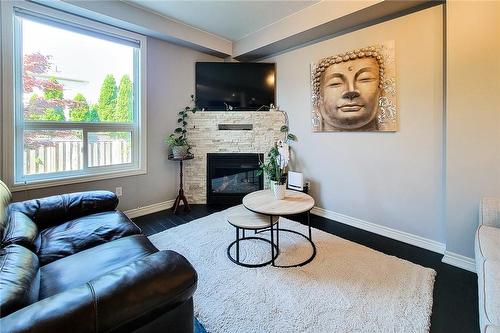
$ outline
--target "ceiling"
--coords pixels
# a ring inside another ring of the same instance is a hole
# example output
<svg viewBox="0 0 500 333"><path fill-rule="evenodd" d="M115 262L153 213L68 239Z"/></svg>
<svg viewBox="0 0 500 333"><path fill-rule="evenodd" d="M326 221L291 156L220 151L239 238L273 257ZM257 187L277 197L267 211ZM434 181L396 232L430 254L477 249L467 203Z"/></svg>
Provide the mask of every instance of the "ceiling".
<svg viewBox="0 0 500 333"><path fill-rule="evenodd" d="M205 1L170 1L148 0L129 0L125 2L133 5L173 19L197 28L225 38L231 41L237 41L265 27L314 4L320 1Z"/></svg>

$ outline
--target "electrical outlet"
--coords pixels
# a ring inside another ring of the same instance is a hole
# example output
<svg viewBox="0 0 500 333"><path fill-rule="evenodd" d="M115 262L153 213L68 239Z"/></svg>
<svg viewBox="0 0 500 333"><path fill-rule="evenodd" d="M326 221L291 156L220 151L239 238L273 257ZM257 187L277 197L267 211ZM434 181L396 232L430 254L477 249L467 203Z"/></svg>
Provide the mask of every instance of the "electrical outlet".
<svg viewBox="0 0 500 333"><path fill-rule="evenodd" d="M122 187L116 187L115 192L115 194L118 196L116 197L120 197L124 194L123 193Z"/></svg>

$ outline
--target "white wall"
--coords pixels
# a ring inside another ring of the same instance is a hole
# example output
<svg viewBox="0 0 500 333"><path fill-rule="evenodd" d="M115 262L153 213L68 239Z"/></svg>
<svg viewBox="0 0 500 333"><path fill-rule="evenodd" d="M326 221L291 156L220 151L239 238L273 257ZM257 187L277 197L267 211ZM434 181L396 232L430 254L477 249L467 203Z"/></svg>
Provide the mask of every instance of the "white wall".
<svg viewBox="0 0 500 333"><path fill-rule="evenodd" d="M474 257L473 246L474 234L478 221L478 204L482 196L500 196L500 20L500 2L468 2L452 1L447 3L447 105L447 197L446 208L447 250L470 257Z"/></svg>
<svg viewBox="0 0 500 333"><path fill-rule="evenodd" d="M291 130L298 136L299 142L294 145L296 168L303 171L306 177L312 180L312 194L320 207L356 218L389 227L440 242L445 242L445 229L442 223L443 209L443 100L442 7L438 6L282 54L265 61L275 61L277 65L277 95L279 107L289 113ZM309 78L311 62L323 57L388 40L395 40L396 46L398 93L400 117L400 130L396 133L312 133L310 117L311 108Z"/></svg>
<svg viewBox="0 0 500 333"><path fill-rule="evenodd" d="M99 189L104 189L114 191L117 186L123 187L123 195L120 199L120 209L127 210L173 199L177 196L178 173L178 163L167 161L167 147L162 140L176 127L177 112L190 102L190 95L194 93L195 71L195 61L219 61L220 59L203 53L148 37L148 66L147 70L148 82L148 173L144 175L97 181L14 193L14 201L22 200L69 192Z"/></svg>

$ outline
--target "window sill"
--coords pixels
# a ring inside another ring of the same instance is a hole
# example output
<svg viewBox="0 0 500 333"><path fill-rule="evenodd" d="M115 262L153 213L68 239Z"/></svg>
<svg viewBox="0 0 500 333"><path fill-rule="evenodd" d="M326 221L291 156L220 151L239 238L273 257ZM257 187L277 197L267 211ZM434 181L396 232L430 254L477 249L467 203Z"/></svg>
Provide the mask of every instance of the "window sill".
<svg viewBox="0 0 500 333"><path fill-rule="evenodd" d="M103 173L96 175L81 175L70 177L61 178L52 180L43 180L31 181L28 183L18 183L13 185L9 187L11 192L15 192L31 190L52 187L69 185L72 184L89 182L103 180L133 176L146 174L148 170L142 169L133 170L125 171Z"/></svg>

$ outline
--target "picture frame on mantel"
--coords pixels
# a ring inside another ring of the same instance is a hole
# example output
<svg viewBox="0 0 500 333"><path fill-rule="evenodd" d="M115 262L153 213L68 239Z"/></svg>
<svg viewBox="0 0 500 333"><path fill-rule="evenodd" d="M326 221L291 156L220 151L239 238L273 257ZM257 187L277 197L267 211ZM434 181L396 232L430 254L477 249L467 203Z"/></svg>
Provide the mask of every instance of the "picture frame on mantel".
<svg viewBox="0 0 500 333"><path fill-rule="evenodd" d="M399 124L399 114L397 104L397 92L395 50L395 41L387 41L381 43L325 57L311 64L311 80L312 124L313 132L337 132L354 131L397 132Z"/></svg>

